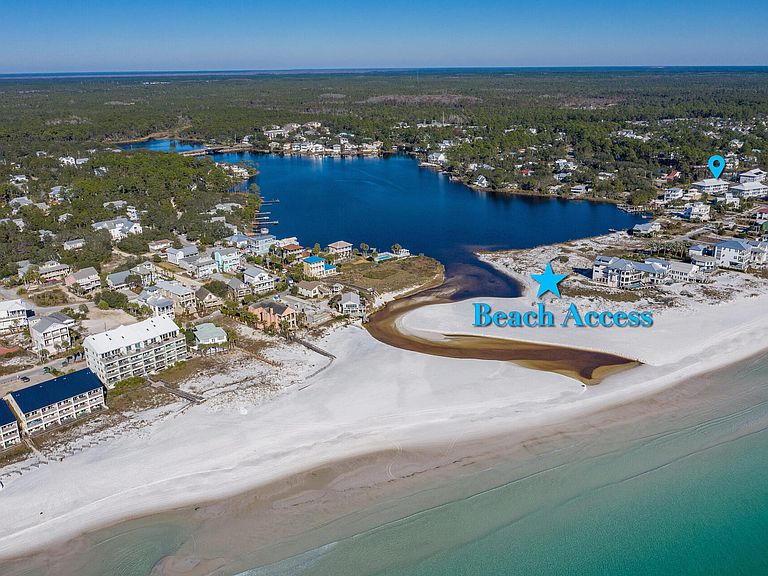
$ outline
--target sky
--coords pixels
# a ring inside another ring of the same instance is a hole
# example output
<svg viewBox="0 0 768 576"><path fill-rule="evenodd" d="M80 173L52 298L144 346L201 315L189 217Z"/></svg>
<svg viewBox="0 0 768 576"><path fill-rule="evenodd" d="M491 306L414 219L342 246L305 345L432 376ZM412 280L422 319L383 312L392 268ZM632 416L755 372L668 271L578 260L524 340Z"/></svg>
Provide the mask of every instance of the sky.
<svg viewBox="0 0 768 576"><path fill-rule="evenodd" d="M210 70L255 70L363 68L567 66L768 65L768 38L762 25L768 15L768 1L744 0L738 3L683 0L620 0L482 1L386 0L379 2L328 0L231 0L224 2L189 0L37 0L13 1L4 3L0 16L0 73Z"/></svg>

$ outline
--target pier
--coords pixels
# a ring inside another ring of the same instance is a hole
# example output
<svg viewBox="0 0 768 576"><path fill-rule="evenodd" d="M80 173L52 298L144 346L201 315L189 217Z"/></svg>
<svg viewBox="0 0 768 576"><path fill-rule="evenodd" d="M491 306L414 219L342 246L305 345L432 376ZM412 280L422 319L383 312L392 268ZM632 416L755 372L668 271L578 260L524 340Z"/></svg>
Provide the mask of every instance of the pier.
<svg viewBox="0 0 768 576"><path fill-rule="evenodd" d="M209 146L205 146L202 148L179 152L180 155L185 156L197 156L221 153L239 153L252 151L254 147L250 144L237 144L235 145Z"/></svg>

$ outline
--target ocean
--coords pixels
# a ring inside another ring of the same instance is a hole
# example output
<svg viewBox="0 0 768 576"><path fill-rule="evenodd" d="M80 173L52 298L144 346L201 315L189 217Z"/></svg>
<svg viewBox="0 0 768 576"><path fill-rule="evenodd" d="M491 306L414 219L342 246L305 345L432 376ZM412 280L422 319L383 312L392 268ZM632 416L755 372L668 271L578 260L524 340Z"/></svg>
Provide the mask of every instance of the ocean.
<svg viewBox="0 0 768 576"><path fill-rule="evenodd" d="M486 576L503 574L596 576L611 575L768 575L768 354L684 385L685 393L674 390L660 394L652 412L634 416L624 423L617 419L605 429L575 435L572 442L535 455L527 463L498 461L491 470L463 479L467 495L381 526L341 539L277 563L245 572L247 576L280 576L290 574L320 576ZM489 488L487 476L497 479L508 475L505 483Z"/></svg>

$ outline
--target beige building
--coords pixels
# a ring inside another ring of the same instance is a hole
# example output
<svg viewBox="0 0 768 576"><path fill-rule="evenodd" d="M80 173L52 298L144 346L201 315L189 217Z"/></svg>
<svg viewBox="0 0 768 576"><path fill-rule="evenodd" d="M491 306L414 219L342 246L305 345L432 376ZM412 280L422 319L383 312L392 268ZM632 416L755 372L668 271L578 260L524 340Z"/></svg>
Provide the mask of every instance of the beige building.
<svg viewBox="0 0 768 576"><path fill-rule="evenodd" d="M166 316L158 316L127 326L121 326L115 329L89 336L84 341L83 345L88 366L109 389L117 383L127 378L146 375L171 366L187 359L187 350L186 339L174 321Z"/></svg>

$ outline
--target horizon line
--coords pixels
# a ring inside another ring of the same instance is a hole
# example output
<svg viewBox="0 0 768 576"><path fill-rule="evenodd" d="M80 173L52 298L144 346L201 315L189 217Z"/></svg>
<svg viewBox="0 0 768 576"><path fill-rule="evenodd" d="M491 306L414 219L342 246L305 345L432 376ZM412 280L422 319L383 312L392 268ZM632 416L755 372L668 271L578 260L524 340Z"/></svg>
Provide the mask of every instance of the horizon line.
<svg viewBox="0 0 768 576"><path fill-rule="evenodd" d="M635 69L753 69L768 68L766 64L752 65L745 64L721 65L699 64L695 65L679 64L658 65L648 64L646 65L530 65L508 66L434 66L412 67L364 67L330 68L220 69L135 70L52 71L40 72L0 72L0 78L41 78L97 76L169 76L192 75L245 75L272 74L351 73L440 71L507 70L556 70L569 69L573 70L622 69L628 70Z"/></svg>

